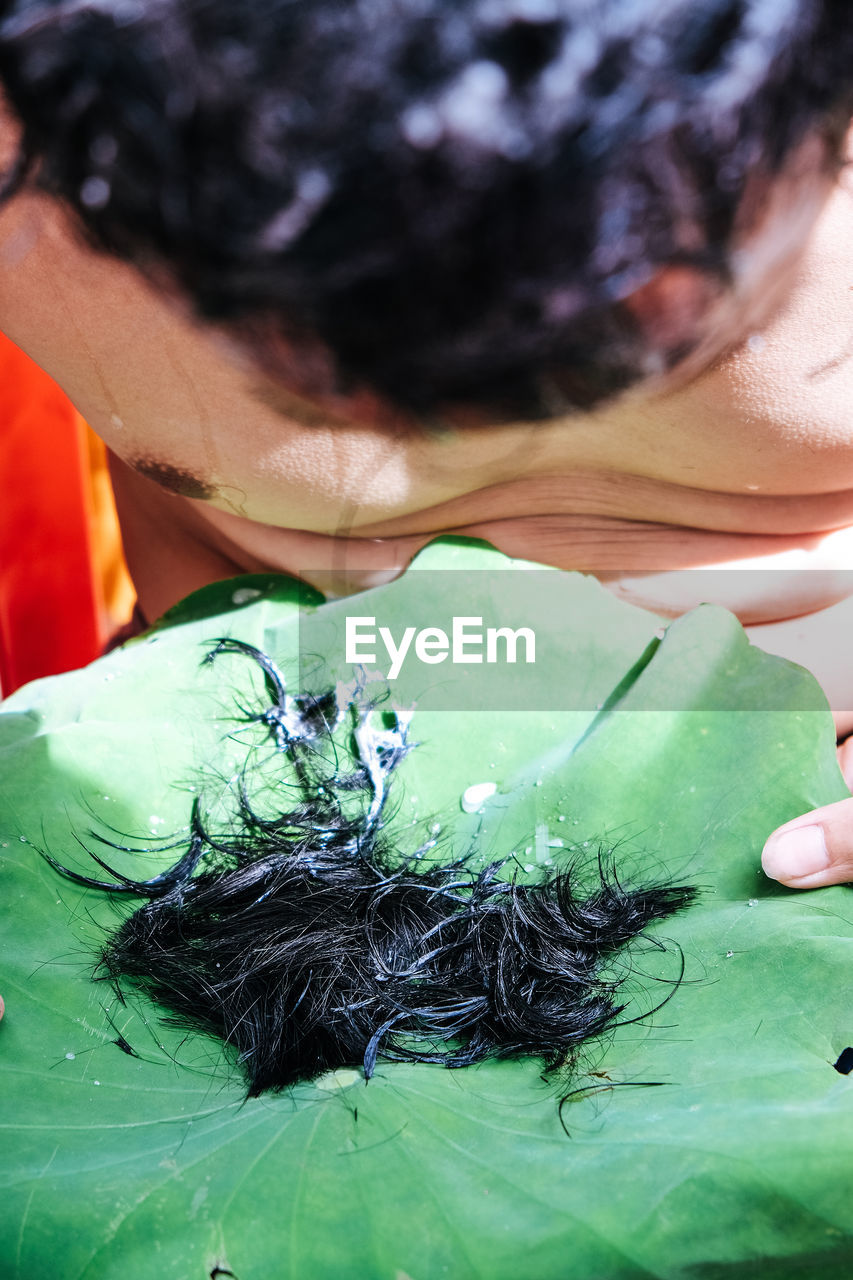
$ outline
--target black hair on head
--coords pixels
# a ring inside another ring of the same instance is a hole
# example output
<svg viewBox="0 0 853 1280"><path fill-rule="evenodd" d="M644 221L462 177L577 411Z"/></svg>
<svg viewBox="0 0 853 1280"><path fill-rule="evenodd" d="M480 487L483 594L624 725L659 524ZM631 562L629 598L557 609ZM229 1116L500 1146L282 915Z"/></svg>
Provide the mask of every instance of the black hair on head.
<svg viewBox="0 0 853 1280"><path fill-rule="evenodd" d="M464 400L531 418L593 403L679 361L699 339L692 333L654 337L642 331L622 301L668 264L696 269L711 299L728 283L735 230L750 178L773 178L804 137L825 135L836 158L853 106L853 13L848 0L477 0L74 0L0 0L0 82L24 128L24 153L36 183L73 209L93 244L179 286L203 318L228 324L298 390L328 392L368 384L417 414Z"/></svg>
<svg viewBox="0 0 853 1280"><path fill-rule="evenodd" d="M196 802L188 849L172 868L145 882L125 878L94 857L115 878L99 882L51 863L82 884L148 898L118 929L103 950L96 974L119 987L127 979L160 1003L177 1025L217 1035L236 1050L253 1097L343 1066L361 1066L369 1079L379 1058L461 1067L491 1057L541 1056L549 1069L571 1064L581 1043L616 1023L625 1006L616 1001L620 980L604 974L618 949L654 922L692 903L694 889L674 886L627 888L618 881L611 859L600 853L595 886L579 895L580 878L572 866L532 886L501 875L509 863L494 862L476 871L467 857L442 866L418 863L432 842L406 857L382 836L389 777L410 749L404 719L393 714L380 726L378 706L357 689L347 705L334 696L291 698L272 660L242 641L222 640L214 652L239 651L261 663L275 701L256 718L268 726L288 775L277 788L292 794L292 806L260 815L248 796L248 773L238 790L238 826L226 836L208 833ZM341 749L331 735L350 718L353 768L341 770Z"/></svg>

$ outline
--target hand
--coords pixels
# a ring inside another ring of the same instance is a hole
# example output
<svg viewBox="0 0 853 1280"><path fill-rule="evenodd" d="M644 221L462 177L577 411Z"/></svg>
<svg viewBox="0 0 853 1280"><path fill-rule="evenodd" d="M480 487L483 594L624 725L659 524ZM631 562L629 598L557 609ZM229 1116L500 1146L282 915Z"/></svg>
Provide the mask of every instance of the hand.
<svg viewBox="0 0 853 1280"><path fill-rule="evenodd" d="M762 862L766 874L793 888L811 888L853 881L853 798L818 808L785 824L771 835L764 847ZM839 765L849 787L853 778L853 738L848 738L838 748Z"/></svg>

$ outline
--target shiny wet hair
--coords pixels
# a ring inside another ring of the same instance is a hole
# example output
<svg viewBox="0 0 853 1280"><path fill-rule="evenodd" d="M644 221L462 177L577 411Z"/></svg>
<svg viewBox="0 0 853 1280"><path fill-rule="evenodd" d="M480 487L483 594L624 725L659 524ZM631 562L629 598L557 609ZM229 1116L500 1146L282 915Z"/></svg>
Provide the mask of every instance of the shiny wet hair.
<svg viewBox="0 0 853 1280"><path fill-rule="evenodd" d="M25 129L18 171L73 209L92 244L178 286L202 318L230 326L305 389L342 391L366 384L422 416L446 402L473 402L532 417L594 403L684 358L696 338L690 333L650 338L623 301L667 264L694 268L714 296L730 279L733 239L750 175L775 175L805 136L823 133L834 156L853 106L853 13L845 0L423 0L0 0L0 82Z"/></svg>
<svg viewBox="0 0 853 1280"><path fill-rule="evenodd" d="M601 848L591 857L568 856L563 867L522 882L514 856L487 862L472 849L442 862L434 836L407 850L391 841L386 830L391 776L411 749L407 720L356 690L292 697L271 658L243 642L223 639L211 654L242 653L262 665L272 702L249 717L267 728L275 747L266 760L253 752L234 790L231 821L214 829L197 800L193 807L189 838L174 865L145 881L117 872L101 853L90 851L109 879L86 877L45 852L53 867L86 886L148 900L123 921L101 952L95 976L110 981L121 1001L134 986L152 996L173 1024L222 1038L244 1071L250 1097L277 1090L339 1067L360 1067L368 1080L381 1059L462 1067L490 1058L539 1057L547 1070L570 1069L586 1041L623 1022L642 1020L669 998L681 979L683 958L656 1002L641 988L619 998L632 971L630 943L666 950L662 938L644 933L650 925L691 904L696 890L667 883L630 885L619 878L614 852Z"/></svg>

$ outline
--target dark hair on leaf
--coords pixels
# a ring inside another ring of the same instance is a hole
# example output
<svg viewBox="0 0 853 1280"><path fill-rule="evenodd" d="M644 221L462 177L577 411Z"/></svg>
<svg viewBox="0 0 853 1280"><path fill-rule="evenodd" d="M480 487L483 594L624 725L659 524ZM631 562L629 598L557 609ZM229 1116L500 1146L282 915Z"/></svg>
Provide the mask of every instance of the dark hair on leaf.
<svg viewBox="0 0 853 1280"><path fill-rule="evenodd" d="M24 128L24 159L36 183L74 209L93 244L179 285L201 316L239 329L304 390L340 391L364 382L417 413L465 399L531 417L593 403L679 361L697 338L689 333L651 340L622 301L667 265L694 267L711 298L728 283L735 230L750 176L773 177L805 136L825 135L836 156L853 106L853 20L849 0L597 0L347 0L0 0L0 82Z"/></svg>
<svg viewBox="0 0 853 1280"><path fill-rule="evenodd" d="M249 768L237 790L237 828L225 836L207 832L198 802L194 805L189 847L172 868L146 881L129 880L92 855L114 878L100 882L52 864L81 883L150 899L123 922L104 948L96 974L120 987L128 979L162 1005L176 1024L219 1036L236 1050L253 1097L342 1066L361 1066L369 1079L379 1058L461 1067L491 1057L541 1056L549 1069L571 1064L581 1043L616 1023L625 1006L617 1001L620 979L604 973L617 951L652 922L692 903L694 889L674 886L627 888L620 883L610 858L600 853L595 885L581 896L572 866L535 885L502 876L509 863L494 862L476 871L467 857L439 867L419 860L436 842L403 856L382 835L389 776L410 749L405 718L381 709L358 688L351 698L289 696L280 671L265 654L237 640L221 640L213 653L242 652L262 664L274 702L255 718L269 727L286 774L277 784L294 802L274 813L258 813L249 795ZM342 770L340 736L351 732L352 769Z"/></svg>

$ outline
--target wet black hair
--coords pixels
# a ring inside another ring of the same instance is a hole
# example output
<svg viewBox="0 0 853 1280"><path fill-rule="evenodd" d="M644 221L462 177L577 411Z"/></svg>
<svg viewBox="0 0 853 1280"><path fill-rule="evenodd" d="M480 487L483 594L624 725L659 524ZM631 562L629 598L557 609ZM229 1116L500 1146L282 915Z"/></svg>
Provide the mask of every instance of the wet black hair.
<svg viewBox="0 0 853 1280"><path fill-rule="evenodd" d="M623 302L663 266L683 264L697 271L713 295L729 280L733 241L750 176L775 175L805 136L823 133L835 155L853 107L853 11L846 0L448 0L0 0L0 82L24 128L19 170L73 209L93 244L177 285L202 317L239 331L302 390L343 391L365 384L423 416L445 403L469 401L532 417L593 403L678 362L698 339L694 332L650 338Z"/></svg>
<svg viewBox="0 0 853 1280"><path fill-rule="evenodd" d="M267 727L274 740L273 774L249 762L236 789L236 823L224 834L210 831L196 800L188 845L172 867L148 880L129 879L92 853L111 878L101 881L69 870L47 854L53 866L85 885L149 899L124 920L103 948L95 976L112 982L121 999L128 982L150 994L178 1025L219 1036L235 1051L253 1097L340 1067L361 1067L368 1080L380 1058L462 1067L489 1058L540 1057L549 1070L571 1067L582 1043L619 1023L649 1016L648 1007L629 1018L617 997L631 963L616 964L616 952L653 923L692 903L693 888L666 884L628 887L620 882L611 853L600 849L592 869L571 863L534 883L520 883L512 858L478 865L472 851L443 865L435 859L435 837L407 853L389 842L384 830L391 774L411 749L407 719L378 705L362 688L299 698L287 694L282 674L268 656L238 640L221 640L212 654L242 653L262 664L272 702L252 717ZM261 774L278 798L272 809L253 800ZM663 940L649 936L648 944L664 950ZM671 980L664 1003L681 978Z"/></svg>

